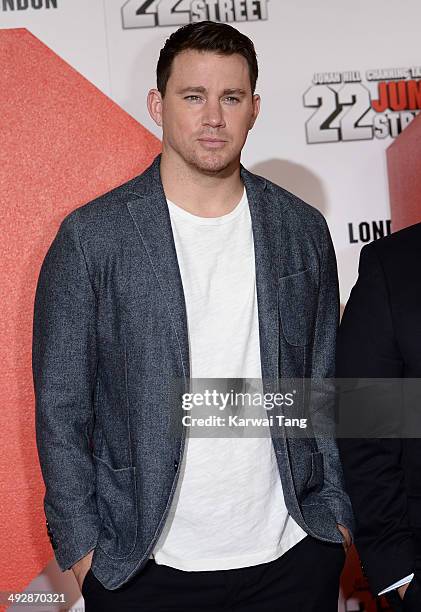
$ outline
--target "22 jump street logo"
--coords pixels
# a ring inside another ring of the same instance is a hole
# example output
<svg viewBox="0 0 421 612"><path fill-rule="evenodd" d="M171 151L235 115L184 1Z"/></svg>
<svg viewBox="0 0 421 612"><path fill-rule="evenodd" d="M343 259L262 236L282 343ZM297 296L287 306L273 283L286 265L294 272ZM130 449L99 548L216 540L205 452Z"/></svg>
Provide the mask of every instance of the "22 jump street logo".
<svg viewBox="0 0 421 612"><path fill-rule="evenodd" d="M377 69L366 71L364 84L359 71L316 73L313 77L313 84L305 93L303 97L304 107L316 109L306 123L306 138L308 144L379 139L389 137L396 138L421 110L421 67L404 68Z"/></svg>
<svg viewBox="0 0 421 612"><path fill-rule="evenodd" d="M267 20L267 8L268 0L143 0L129 0L122 6L122 15L123 29L182 25L192 22L207 20L221 22L233 22Z"/></svg>

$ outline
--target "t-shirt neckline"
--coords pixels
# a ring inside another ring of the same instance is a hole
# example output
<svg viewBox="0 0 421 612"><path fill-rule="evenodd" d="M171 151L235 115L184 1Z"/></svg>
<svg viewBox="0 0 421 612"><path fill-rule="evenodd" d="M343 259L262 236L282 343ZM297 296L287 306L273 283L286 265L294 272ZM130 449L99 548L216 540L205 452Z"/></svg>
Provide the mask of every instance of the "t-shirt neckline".
<svg viewBox="0 0 421 612"><path fill-rule="evenodd" d="M243 210L247 203L247 195L245 187L244 187L242 196L239 202L232 211L224 215L216 217L204 217L190 213L177 205L167 198L168 207L171 215L173 214L191 223L199 225L220 225L233 221Z"/></svg>

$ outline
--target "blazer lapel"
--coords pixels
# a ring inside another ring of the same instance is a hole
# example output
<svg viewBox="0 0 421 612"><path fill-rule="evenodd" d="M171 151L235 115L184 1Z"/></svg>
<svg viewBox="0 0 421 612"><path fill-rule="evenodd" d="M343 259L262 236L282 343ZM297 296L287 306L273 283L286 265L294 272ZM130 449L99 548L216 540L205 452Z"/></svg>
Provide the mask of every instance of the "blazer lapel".
<svg viewBox="0 0 421 612"><path fill-rule="evenodd" d="M158 155L150 167L134 182L133 199L126 204L138 230L140 239L147 252L167 306L168 312L175 330L178 342L185 380L190 377L190 366L188 340L187 318L184 294L168 208L159 172L160 155Z"/></svg>
<svg viewBox="0 0 421 612"><path fill-rule="evenodd" d="M279 238L281 231L280 206L266 195L267 183L265 179L250 172L241 165L241 176L247 192L251 217L254 242L259 326L260 347L262 378L267 380L270 385L267 390L276 390L277 379L279 378L279 324L278 293L279 255Z"/></svg>
<svg viewBox="0 0 421 612"><path fill-rule="evenodd" d="M158 155L150 167L132 183L133 198L126 204L138 230L140 239L147 252L161 288L178 340L185 378L190 378L190 363L187 320L185 299L165 193L161 181L159 168L161 155ZM266 180L251 173L241 166L241 177L245 186L249 203L254 241L261 363L263 379L273 381L279 377L279 342L278 279L280 220L279 209L273 201L265 196Z"/></svg>

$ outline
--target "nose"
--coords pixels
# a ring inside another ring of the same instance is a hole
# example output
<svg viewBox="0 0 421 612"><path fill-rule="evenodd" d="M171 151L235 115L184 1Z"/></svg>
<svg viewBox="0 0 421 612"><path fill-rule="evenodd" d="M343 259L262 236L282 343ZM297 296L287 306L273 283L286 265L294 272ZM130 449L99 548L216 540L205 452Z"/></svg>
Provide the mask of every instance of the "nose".
<svg viewBox="0 0 421 612"><path fill-rule="evenodd" d="M213 127L225 127L225 122L220 100L212 100L208 99L204 107L204 109L202 121L203 125L207 125Z"/></svg>

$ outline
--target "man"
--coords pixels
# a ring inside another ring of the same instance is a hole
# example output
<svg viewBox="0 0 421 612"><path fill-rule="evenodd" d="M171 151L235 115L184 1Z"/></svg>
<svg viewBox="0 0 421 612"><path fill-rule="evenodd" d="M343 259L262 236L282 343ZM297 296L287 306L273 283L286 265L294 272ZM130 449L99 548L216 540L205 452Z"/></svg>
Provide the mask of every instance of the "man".
<svg viewBox="0 0 421 612"><path fill-rule="evenodd" d="M365 385L354 383L343 396L342 415L346 417L346 412L357 415L367 429L362 435L338 440L345 473L345 479L356 516L356 545L374 595L385 594L395 610L421 611L421 454L419 406L420 395L410 379L421 378L421 284L418 278L418 264L421 253L421 224L417 224L367 245L361 251L358 279L346 306L340 327L337 354L337 376L341 378L363 379ZM414 410L418 429L408 429L408 420ZM404 378L408 381L402 386L393 381ZM377 388L376 396L368 395L370 388ZM377 427L380 432L378 436L368 437ZM406 437L398 437L397 432L406 430ZM364 385L366 396L357 393Z"/></svg>
<svg viewBox="0 0 421 612"><path fill-rule="evenodd" d="M38 451L46 485L45 508L51 540L61 569L73 568L88 610L225 610L274 610L336 612L340 574L351 538L353 515L344 489L336 442L310 429L301 440L287 435L284 428L271 427L269 436L240 439L172 435L172 423L182 416L170 390L174 378L192 382L199 378L262 379L332 377L338 316L336 260L327 226L319 212L274 184L247 171L240 163L241 151L259 113L260 99L255 93L258 68L253 42L227 24L204 22L186 25L170 36L159 56L156 88L148 93L148 111L163 131L163 154L140 176L66 216L43 264L36 293L33 355ZM332 405L321 406L329 422Z"/></svg>

